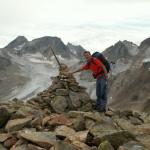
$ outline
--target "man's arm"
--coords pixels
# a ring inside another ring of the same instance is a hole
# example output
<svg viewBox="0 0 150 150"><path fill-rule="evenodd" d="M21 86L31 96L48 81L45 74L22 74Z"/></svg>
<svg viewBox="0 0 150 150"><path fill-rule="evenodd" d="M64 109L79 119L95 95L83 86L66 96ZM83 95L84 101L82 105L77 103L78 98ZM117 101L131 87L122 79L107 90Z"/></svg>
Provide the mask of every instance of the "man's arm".
<svg viewBox="0 0 150 150"><path fill-rule="evenodd" d="M82 68L81 68L77 70L76 70L73 72L70 73L72 74L82 71Z"/></svg>

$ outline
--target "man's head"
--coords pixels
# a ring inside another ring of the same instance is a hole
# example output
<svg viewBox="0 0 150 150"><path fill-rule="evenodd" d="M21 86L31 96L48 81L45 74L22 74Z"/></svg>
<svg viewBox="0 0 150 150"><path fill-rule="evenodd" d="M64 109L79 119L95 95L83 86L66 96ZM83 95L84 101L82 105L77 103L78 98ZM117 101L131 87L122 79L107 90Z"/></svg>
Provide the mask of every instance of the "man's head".
<svg viewBox="0 0 150 150"><path fill-rule="evenodd" d="M90 61L92 57L91 53L89 51L85 51L83 54L87 61Z"/></svg>

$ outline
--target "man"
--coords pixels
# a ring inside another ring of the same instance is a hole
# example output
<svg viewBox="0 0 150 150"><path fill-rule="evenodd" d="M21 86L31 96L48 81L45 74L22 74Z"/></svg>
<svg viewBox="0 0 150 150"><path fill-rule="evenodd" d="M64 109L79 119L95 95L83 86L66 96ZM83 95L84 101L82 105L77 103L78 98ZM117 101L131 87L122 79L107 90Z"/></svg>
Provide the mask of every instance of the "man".
<svg viewBox="0 0 150 150"><path fill-rule="evenodd" d="M94 78L98 79L96 81L96 96L97 94L96 109L100 112L106 112L107 98L107 71L105 67L102 62L98 59L94 57L92 57L91 53L89 51L85 51L84 54L83 54L87 61L87 63L79 69L71 73L72 74L85 70L91 70L93 73Z"/></svg>

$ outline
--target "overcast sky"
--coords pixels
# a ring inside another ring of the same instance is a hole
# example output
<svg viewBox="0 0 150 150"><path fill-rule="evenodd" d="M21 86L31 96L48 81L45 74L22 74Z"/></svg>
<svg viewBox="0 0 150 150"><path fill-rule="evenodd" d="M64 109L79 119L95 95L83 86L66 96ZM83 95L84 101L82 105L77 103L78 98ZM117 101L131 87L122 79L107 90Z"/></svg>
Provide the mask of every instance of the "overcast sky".
<svg viewBox="0 0 150 150"><path fill-rule="evenodd" d="M138 44L146 38L150 37L150 0L0 0L0 47L3 47L19 35L23 35L29 40L40 37L45 36L56 36L60 37L65 44L68 42L75 44L79 44L89 50L102 50L110 46L120 40L127 40L132 41Z"/></svg>

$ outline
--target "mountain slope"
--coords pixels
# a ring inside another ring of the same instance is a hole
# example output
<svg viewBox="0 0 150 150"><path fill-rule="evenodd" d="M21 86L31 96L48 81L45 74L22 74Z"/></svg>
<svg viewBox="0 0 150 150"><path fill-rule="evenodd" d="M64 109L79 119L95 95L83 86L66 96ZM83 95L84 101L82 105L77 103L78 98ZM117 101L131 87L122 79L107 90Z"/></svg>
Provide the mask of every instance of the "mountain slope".
<svg viewBox="0 0 150 150"><path fill-rule="evenodd" d="M80 58L76 55L72 53L68 46L67 46L62 42L60 38L47 36L29 41L24 37L20 36L8 44L5 48L1 49L0 58L1 67L0 68L0 79L1 77L0 86L2 87L0 90L0 99L11 99L16 97L24 99L28 97L32 97L32 96L48 87L51 82L50 76L56 75L58 69L58 65L52 53L49 49L48 49L50 45L53 49L58 58L61 63L65 63L69 65L75 64L76 62L80 61ZM79 51L75 53L77 54L84 50L75 46L73 47L75 47L74 51Z"/></svg>
<svg viewBox="0 0 150 150"><path fill-rule="evenodd" d="M132 62L130 67L126 71L119 74L115 76L112 76L112 78L110 82L109 95L110 100L115 108L125 109L129 108L132 109L136 109L144 111L150 110L149 102L150 94L149 90L150 88L150 37L142 42L141 43L139 47L138 46L139 52L132 58Z"/></svg>

